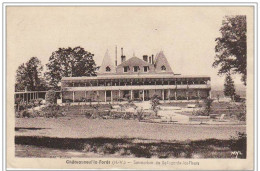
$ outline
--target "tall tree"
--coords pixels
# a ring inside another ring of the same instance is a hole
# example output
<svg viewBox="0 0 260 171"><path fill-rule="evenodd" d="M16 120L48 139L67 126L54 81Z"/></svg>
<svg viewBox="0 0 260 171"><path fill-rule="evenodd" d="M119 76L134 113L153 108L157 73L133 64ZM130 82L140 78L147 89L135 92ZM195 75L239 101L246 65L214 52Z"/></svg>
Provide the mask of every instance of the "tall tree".
<svg viewBox="0 0 260 171"><path fill-rule="evenodd" d="M215 46L215 50L216 54L214 64L213 62L213 67L217 67L220 66L220 68L218 72L219 75L226 74L230 72L233 73L237 73L242 75L241 81L246 85L247 73L247 34L246 36L247 31L246 16L238 15L236 16L226 16L222 23L222 27L221 28L220 27L221 37L216 38L216 41L217 45Z"/></svg>
<svg viewBox="0 0 260 171"><path fill-rule="evenodd" d="M64 77L70 77L91 76L96 76L96 65L94 60L93 59L94 54L91 54L91 53L84 50L85 49L81 47L77 47L73 48L70 47L66 48L59 48L57 51L53 52L49 59L49 63L45 65L47 66L47 71L45 75L51 87L55 89L59 89L59 84L63 76Z"/></svg>
<svg viewBox="0 0 260 171"><path fill-rule="evenodd" d="M235 91L234 82L231 76L231 74L227 74L225 79L224 88L224 95L227 96L228 96L233 100L235 95Z"/></svg>
<svg viewBox="0 0 260 171"><path fill-rule="evenodd" d="M42 76L43 65L42 65L40 60L36 57L32 57L29 61L19 66L16 72L16 77L15 90L18 91L22 91L26 89L29 91L45 90L46 88L46 86L44 80Z"/></svg>

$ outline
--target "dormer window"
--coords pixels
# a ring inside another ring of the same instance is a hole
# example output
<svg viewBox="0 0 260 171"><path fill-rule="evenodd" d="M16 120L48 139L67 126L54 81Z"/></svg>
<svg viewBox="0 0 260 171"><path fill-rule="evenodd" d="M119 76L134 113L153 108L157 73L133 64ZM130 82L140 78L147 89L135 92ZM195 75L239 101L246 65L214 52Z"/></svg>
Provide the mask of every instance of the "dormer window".
<svg viewBox="0 0 260 171"><path fill-rule="evenodd" d="M144 66L144 72L148 72L149 68L149 66Z"/></svg>
<svg viewBox="0 0 260 171"><path fill-rule="evenodd" d="M126 66L123 68L124 72L128 72L128 66Z"/></svg>
<svg viewBox="0 0 260 171"><path fill-rule="evenodd" d="M134 66L133 68L133 72L138 72L139 68L139 66Z"/></svg>
<svg viewBox="0 0 260 171"><path fill-rule="evenodd" d="M106 67L106 72L110 72L111 70L109 66Z"/></svg>
<svg viewBox="0 0 260 171"><path fill-rule="evenodd" d="M166 67L163 65L162 67L161 65L161 70L164 71L166 71Z"/></svg>

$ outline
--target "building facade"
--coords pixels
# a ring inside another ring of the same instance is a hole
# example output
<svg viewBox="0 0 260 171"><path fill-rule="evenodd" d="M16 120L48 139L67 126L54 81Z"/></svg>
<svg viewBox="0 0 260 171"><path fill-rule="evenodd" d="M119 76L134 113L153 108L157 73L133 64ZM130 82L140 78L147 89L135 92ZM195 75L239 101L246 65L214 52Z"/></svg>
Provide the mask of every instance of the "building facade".
<svg viewBox="0 0 260 171"><path fill-rule="evenodd" d="M188 100L203 99L209 97L211 88L210 85L210 77L206 76L183 76L179 74L174 74L171 67L168 62L167 59L162 51L158 53L155 57L153 56L144 55L142 59L134 56L127 60L123 53L123 49L122 49L120 64L118 64L117 57L113 60L107 51L105 55L101 66L96 77L63 77L61 83L62 102L82 102L86 101L99 102L117 102L126 101L130 99L136 101L148 101L156 94L162 101L181 100Z"/></svg>

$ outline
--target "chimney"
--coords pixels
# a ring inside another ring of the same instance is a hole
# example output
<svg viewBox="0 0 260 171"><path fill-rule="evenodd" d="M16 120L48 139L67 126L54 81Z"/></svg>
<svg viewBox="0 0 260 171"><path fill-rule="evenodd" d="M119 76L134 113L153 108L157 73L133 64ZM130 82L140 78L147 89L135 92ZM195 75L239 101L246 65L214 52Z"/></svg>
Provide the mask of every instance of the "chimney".
<svg viewBox="0 0 260 171"><path fill-rule="evenodd" d="M117 66L117 45L115 48L115 66Z"/></svg>
<svg viewBox="0 0 260 171"><path fill-rule="evenodd" d="M149 62L151 65L151 55L149 58Z"/></svg>
<svg viewBox="0 0 260 171"><path fill-rule="evenodd" d="M123 63L126 59L126 58L123 54L123 48L121 48L121 63Z"/></svg>
<svg viewBox="0 0 260 171"><path fill-rule="evenodd" d="M143 60L147 62L148 62L148 56L147 55L143 55Z"/></svg>
<svg viewBox="0 0 260 171"><path fill-rule="evenodd" d="M152 53L152 64L154 64L154 55Z"/></svg>
<svg viewBox="0 0 260 171"><path fill-rule="evenodd" d="M126 58L125 56L121 56L121 63L125 62Z"/></svg>

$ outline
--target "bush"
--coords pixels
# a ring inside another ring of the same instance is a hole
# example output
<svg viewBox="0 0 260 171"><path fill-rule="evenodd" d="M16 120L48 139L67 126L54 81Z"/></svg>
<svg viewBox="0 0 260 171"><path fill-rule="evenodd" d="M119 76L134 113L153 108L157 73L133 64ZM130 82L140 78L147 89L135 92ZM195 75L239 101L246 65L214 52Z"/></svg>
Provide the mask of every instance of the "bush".
<svg viewBox="0 0 260 171"><path fill-rule="evenodd" d="M237 116L238 120L242 121L246 121L246 105L244 101L242 104L238 106L238 107L240 111Z"/></svg>
<svg viewBox="0 0 260 171"><path fill-rule="evenodd" d="M55 104L49 104L43 108L42 109L42 116L49 118L50 117L54 117L56 118L61 116L65 116L65 112L61 109L59 105Z"/></svg>
<svg viewBox="0 0 260 171"><path fill-rule="evenodd" d="M241 101L241 97L240 96L236 94L235 96L234 94L234 101L236 102L240 102Z"/></svg>
<svg viewBox="0 0 260 171"><path fill-rule="evenodd" d="M157 107L160 103L159 100L160 100L158 95L153 95L153 97L151 99L152 106L152 110L154 111L156 116L157 116L158 110L157 111Z"/></svg>
<svg viewBox="0 0 260 171"><path fill-rule="evenodd" d="M208 116L209 115L212 109L211 110L212 104L214 100L210 98L206 98L208 99L204 99L205 107L205 114L206 112Z"/></svg>
<svg viewBox="0 0 260 171"><path fill-rule="evenodd" d="M53 90L48 90L50 91L47 91L46 96L45 100L46 98L46 103L49 104L56 104L57 103L57 99L56 92Z"/></svg>
<svg viewBox="0 0 260 171"><path fill-rule="evenodd" d="M26 110L22 110L16 113L16 117L23 118L33 118L39 115L38 114L36 111L25 109Z"/></svg>

